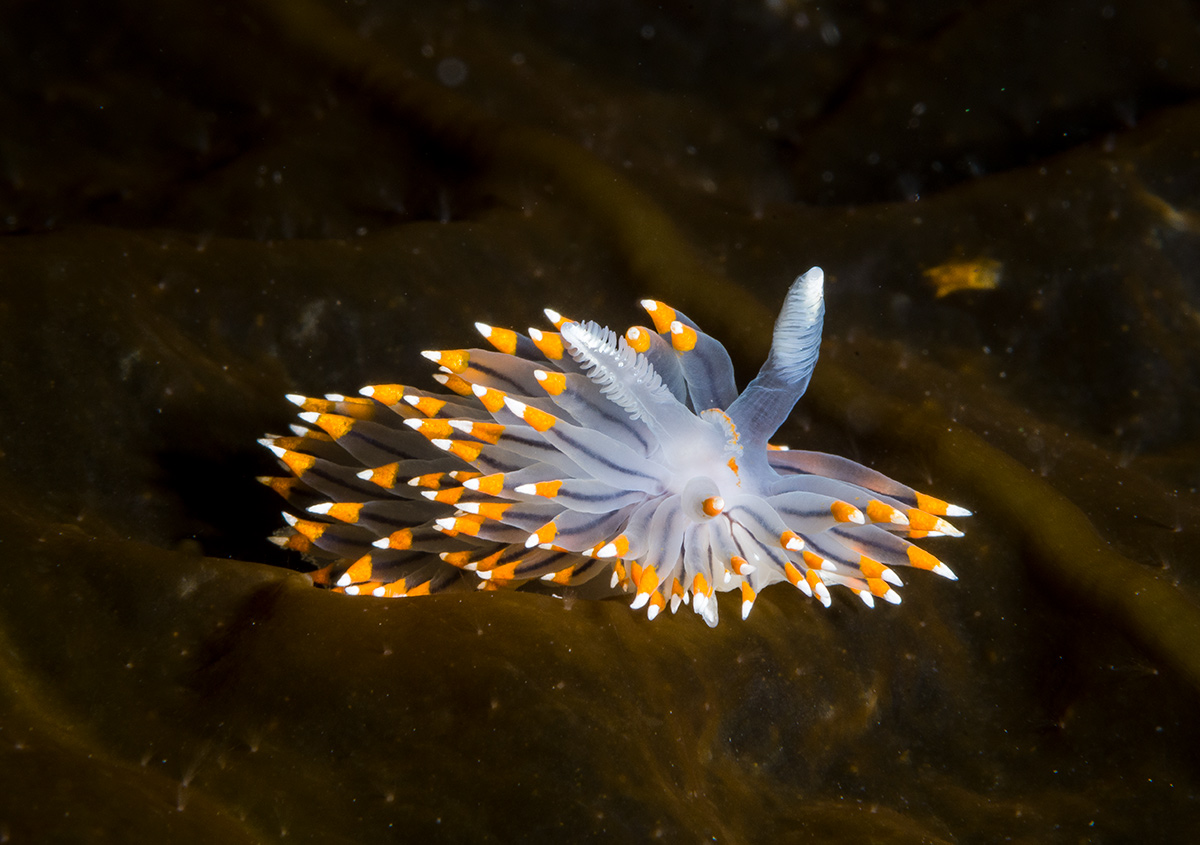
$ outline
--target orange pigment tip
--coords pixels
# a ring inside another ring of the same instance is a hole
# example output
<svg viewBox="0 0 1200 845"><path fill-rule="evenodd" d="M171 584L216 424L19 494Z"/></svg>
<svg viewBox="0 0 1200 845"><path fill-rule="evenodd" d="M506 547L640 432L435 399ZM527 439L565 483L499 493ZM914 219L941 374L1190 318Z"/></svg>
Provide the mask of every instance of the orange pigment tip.
<svg viewBox="0 0 1200 845"><path fill-rule="evenodd" d="M459 376L453 374L443 373L435 373L433 376L434 380L456 393L464 397L472 395L472 385Z"/></svg>
<svg viewBox="0 0 1200 845"><path fill-rule="evenodd" d="M548 522L536 531L529 535L525 543L526 548L547 544L553 540L557 532L557 526L552 522Z"/></svg>
<svg viewBox="0 0 1200 845"><path fill-rule="evenodd" d="M458 440L435 439L429 442L469 463L475 462L483 450L484 444Z"/></svg>
<svg viewBox="0 0 1200 845"><path fill-rule="evenodd" d="M656 331L661 334L666 334L670 329L671 323L676 320L676 311L660 301L645 299L639 302L651 318Z"/></svg>
<svg viewBox="0 0 1200 845"><path fill-rule="evenodd" d="M741 609L743 620L747 619L753 606L756 597L756 593L751 587L748 581L743 581L741 585L742 602Z"/></svg>
<svg viewBox="0 0 1200 845"><path fill-rule="evenodd" d="M873 522L881 522L900 525L907 525L908 521L904 514L895 508L878 500L871 500L866 509L866 516Z"/></svg>
<svg viewBox="0 0 1200 845"><path fill-rule="evenodd" d="M679 352L685 352L693 350L698 340L698 336L695 330L678 321L673 321L670 325L672 347Z"/></svg>
<svg viewBox="0 0 1200 845"><path fill-rule="evenodd" d="M647 612L648 619L652 620L657 617L666 604L665 599L661 592L656 590L649 597Z"/></svg>
<svg viewBox="0 0 1200 845"><path fill-rule="evenodd" d="M457 504L465 492L465 488L459 487L448 487L438 490L426 490L422 491L422 496L427 499L444 504Z"/></svg>
<svg viewBox="0 0 1200 845"><path fill-rule="evenodd" d="M420 396L407 394L402 397L404 401L416 409L425 416L430 417L438 415L447 403L443 400L436 399L428 396Z"/></svg>
<svg viewBox="0 0 1200 845"><path fill-rule="evenodd" d="M461 374L467 369L470 363L470 355L468 350L447 350L441 351L431 350L423 351L421 355L443 367L455 374Z"/></svg>
<svg viewBox="0 0 1200 845"><path fill-rule="evenodd" d="M566 375L560 372L552 373L541 370L534 370L534 376L542 388L549 394L553 396L561 395L566 389Z"/></svg>
<svg viewBox="0 0 1200 845"><path fill-rule="evenodd" d="M471 386L472 393L490 413L495 413L504 407L505 399L506 394L502 391L476 384Z"/></svg>
<svg viewBox="0 0 1200 845"><path fill-rule="evenodd" d="M413 418L404 420L404 424L428 438L449 438L453 436L453 431L448 420L424 418Z"/></svg>
<svg viewBox="0 0 1200 845"><path fill-rule="evenodd" d="M355 561L337 581L337 585L344 587L351 584L369 581L371 578L373 568L371 555L367 554Z"/></svg>
<svg viewBox="0 0 1200 845"><path fill-rule="evenodd" d="M310 513L327 516L345 523L357 523L363 504L359 503L341 503L324 503L312 506L307 509Z"/></svg>
<svg viewBox="0 0 1200 845"><path fill-rule="evenodd" d="M394 532L388 536L376 540L372 545L378 548L398 550L404 550L411 547L413 537L412 530L406 528Z"/></svg>
<svg viewBox="0 0 1200 845"><path fill-rule="evenodd" d="M548 320L559 330L565 323L576 322L565 317L558 312L549 308L544 308L543 312Z"/></svg>
<svg viewBox="0 0 1200 845"><path fill-rule="evenodd" d="M288 450L282 457L283 462L296 476L304 476L316 463L317 459L310 455Z"/></svg>
<svg viewBox="0 0 1200 845"><path fill-rule="evenodd" d="M468 489L484 493L488 495L499 496L503 490L505 477L503 473L496 473L477 477L464 481L464 486Z"/></svg>
<svg viewBox="0 0 1200 845"><path fill-rule="evenodd" d="M491 445L497 444L505 430L505 426L501 424L464 420L450 420L449 424L452 429L468 435Z"/></svg>
<svg viewBox="0 0 1200 845"><path fill-rule="evenodd" d="M387 406L395 406L409 399L406 394L407 388L402 385L393 384L367 386L360 389L360 394L375 400Z"/></svg>
<svg viewBox="0 0 1200 845"><path fill-rule="evenodd" d="M557 418L546 412L511 398L506 398L505 401L508 408L511 412L520 417L535 430L541 432L548 430L556 424Z"/></svg>
<svg viewBox="0 0 1200 845"><path fill-rule="evenodd" d="M514 492L529 495L536 495L541 497L550 498L556 497L563 483L560 479L535 483L522 485L515 488Z"/></svg>
<svg viewBox="0 0 1200 845"><path fill-rule="evenodd" d="M558 332L545 332L532 327L529 331L530 338L534 344L545 357L553 361L557 361L563 359L565 351L561 336Z"/></svg>
<svg viewBox="0 0 1200 845"><path fill-rule="evenodd" d="M830 509L836 521L844 523L865 524L865 519L863 513L856 507L844 501L836 501L831 504Z"/></svg>
<svg viewBox="0 0 1200 845"><path fill-rule="evenodd" d="M622 534L601 547L597 553L597 558L623 558L628 551L629 547L629 541L627 537Z"/></svg>
<svg viewBox="0 0 1200 845"><path fill-rule="evenodd" d="M635 326L628 329L625 335L626 341L630 348L639 353L645 353L650 348L651 342L649 333L642 327Z"/></svg>
<svg viewBox="0 0 1200 845"><path fill-rule="evenodd" d="M497 350L510 355L516 353L517 339L518 335L512 330L496 328L481 322L476 322L475 327L485 339L489 341Z"/></svg>

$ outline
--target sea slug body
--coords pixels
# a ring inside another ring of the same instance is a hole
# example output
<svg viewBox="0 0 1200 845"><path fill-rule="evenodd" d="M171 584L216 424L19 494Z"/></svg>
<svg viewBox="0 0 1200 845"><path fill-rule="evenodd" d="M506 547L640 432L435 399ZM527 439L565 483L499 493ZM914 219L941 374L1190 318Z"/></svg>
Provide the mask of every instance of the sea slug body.
<svg viewBox="0 0 1200 845"><path fill-rule="evenodd" d="M897 567L915 567L955 579L948 566L909 540L962 534L946 520L970 512L914 490L853 461L824 453L787 450L767 444L806 389L816 363L824 316L823 271L814 266L791 285L778 318L769 357L754 380L739 395L728 351L684 315L661 302L643 300L655 328L633 327L622 337L607 328L545 312L557 330L519 332L475 324L493 348L423 352L441 370L434 377L449 393L429 392L397 384L366 386L360 396L287 397L303 410L293 435L262 439L292 476L260 479L283 495L297 512L272 540L318 561L313 580L347 594L386 597L426 595L469 584L489 590L541 580L574 587L601 575L613 591L633 592L632 608L646 608L650 618L688 603L711 627L719 621L714 592L740 589L744 619L762 588L784 580L828 606L831 586L845 586L870 607L876 598L899 604Z"/></svg>

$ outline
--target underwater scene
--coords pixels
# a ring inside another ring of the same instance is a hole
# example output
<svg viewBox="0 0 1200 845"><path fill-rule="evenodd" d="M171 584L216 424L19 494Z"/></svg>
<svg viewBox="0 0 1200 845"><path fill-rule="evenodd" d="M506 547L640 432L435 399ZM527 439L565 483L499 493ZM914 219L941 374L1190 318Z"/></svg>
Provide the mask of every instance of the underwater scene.
<svg viewBox="0 0 1200 845"><path fill-rule="evenodd" d="M668 842L761 843L1192 842L1200 814L1200 7L1185 0L614 2L252 0L238 4L9 2L0 33L0 745L0 842Z"/></svg>

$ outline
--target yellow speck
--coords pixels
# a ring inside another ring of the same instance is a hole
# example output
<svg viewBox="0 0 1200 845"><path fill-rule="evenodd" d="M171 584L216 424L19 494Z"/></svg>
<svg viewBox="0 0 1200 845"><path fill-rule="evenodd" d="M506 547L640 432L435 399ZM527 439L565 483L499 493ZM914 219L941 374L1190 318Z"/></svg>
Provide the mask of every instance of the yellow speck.
<svg viewBox="0 0 1200 845"><path fill-rule="evenodd" d="M936 296L939 298L960 290L991 290L998 286L1002 269L1001 262L987 258L979 258L973 260L948 262L925 270L924 274L934 287Z"/></svg>

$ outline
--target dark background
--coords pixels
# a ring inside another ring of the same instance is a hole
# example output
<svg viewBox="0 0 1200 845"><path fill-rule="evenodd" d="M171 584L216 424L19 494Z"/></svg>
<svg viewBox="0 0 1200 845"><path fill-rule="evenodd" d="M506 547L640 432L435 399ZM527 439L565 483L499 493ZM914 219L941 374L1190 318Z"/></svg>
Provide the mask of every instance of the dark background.
<svg viewBox="0 0 1200 845"><path fill-rule="evenodd" d="M4 841L243 841L1189 842L1199 820L1196 709L1200 683L1200 566L1197 562L1200 372L1200 6L1181 0L668 3L259 0L239 4L6 2L0 4L0 833ZM779 439L794 446L836 451L974 510L965 539L926 544L961 576L956 584L913 572L901 606L869 610L842 594L828 612L784 585L765 591L745 623L729 595L716 631L688 613L651 622L617 602L566 602L517 592L375 602L315 590L267 540L281 504L254 480L273 466L254 438L291 422L284 393L350 392L375 381L431 385L420 350L475 344L472 322L540 326L542 306L622 327L641 320L637 299L653 295L681 308L729 346L743 383L761 363L782 291L813 263L827 272L826 334L816 380Z"/></svg>

